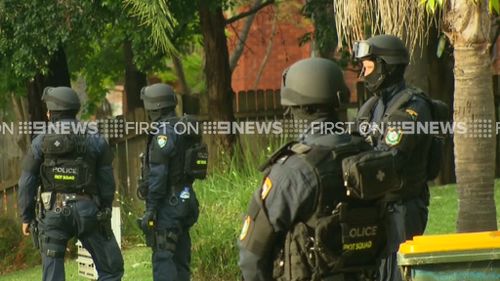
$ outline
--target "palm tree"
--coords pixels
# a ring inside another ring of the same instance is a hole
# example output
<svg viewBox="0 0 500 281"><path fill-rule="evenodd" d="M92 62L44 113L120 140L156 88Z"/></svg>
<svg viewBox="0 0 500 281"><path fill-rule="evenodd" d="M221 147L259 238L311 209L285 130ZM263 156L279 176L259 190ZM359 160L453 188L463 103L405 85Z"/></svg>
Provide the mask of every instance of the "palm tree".
<svg viewBox="0 0 500 281"><path fill-rule="evenodd" d="M488 1L476 1L450 0L446 8L445 21L449 29L446 33L454 48L455 65L454 72L455 77L454 112L454 122L468 122L468 134L454 134L455 150L455 161L459 200L459 208L457 226L457 232L489 230L497 230L496 213L494 197L495 155L496 136L493 126L495 118L495 111L492 84L491 62L489 49L491 44L490 33L491 24L488 13ZM485 134L470 135L477 132L472 127L483 122L491 128L491 133L487 127Z"/></svg>
<svg viewBox="0 0 500 281"><path fill-rule="evenodd" d="M393 34L405 39L413 58L418 55L414 51L418 45L426 45L430 27L433 20L447 36L454 48L455 67L454 72L455 89L453 110L454 108L454 122L468 122L468 134L454 134L455 168L459 198L459 213L457 223L457 232L471 231L492 230L497 228L495 202L494 203L495 139L494 125L495 116L492 86L491 61L489 55L489 50L491 43L488 4L491 10L499 11L499 0L395 0L337 0L335 4L338 34L348 42L363 39L367 30L373 33L384 33ZM491 124L492 131L471 136L474 123L485 122L486 127Z"/></svg>

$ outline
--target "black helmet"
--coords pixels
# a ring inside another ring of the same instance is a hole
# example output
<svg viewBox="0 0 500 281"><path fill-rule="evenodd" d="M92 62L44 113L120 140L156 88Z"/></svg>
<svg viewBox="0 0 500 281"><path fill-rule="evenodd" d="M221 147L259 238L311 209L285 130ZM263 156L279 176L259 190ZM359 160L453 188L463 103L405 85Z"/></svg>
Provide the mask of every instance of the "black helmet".
<svg viewBox="0 0 500 281"><path fill-rule="evenodd" d="M342 71L336 63L330 60L322 58L308 58L296 62L283 72L283 76L281 88L281 104L284 106L295 106L321 104L333 104L338 105L339 101L344 99L348 94L348 89L344 81Z"/></svg>
<svg viewBox="0 0 500 281"><path fill-rule="evenodd" d="M78 96L76 92L72 89L68 87L46 87L43 92L42 99L46 104L49 111L61 111L74 110L78 111L80 108L80 101Z"/></svg>
<svg viewBox="0 0 500 281"><path fill-rule="evenodd" d="M157 110L170 107L175 107L177 104L177 98L175 93L172 87L166 84L161 83L157 83L149 86L143 87L141 91L141 98L144 102L144 106L147 111L152 110Z"/></svg>
<svg viewBox="0 0 500 281"><path fill-rule="evenodd" d="M354 58L361 60L366 58L377 57L383 60L386 64L391 65L407 65L409 62L409 54L407 49L403 42L397 37L392 35L378 35L370 38L368 40L355 42L353 48L353 52Z"/></svg>

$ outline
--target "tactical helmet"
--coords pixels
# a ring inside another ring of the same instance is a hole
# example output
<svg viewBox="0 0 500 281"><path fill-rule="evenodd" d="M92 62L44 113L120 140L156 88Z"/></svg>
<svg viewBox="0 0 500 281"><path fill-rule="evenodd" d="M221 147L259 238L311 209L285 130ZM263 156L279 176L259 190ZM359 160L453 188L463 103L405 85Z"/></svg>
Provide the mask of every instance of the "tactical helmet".
<svg viewBox="0 0 500 281"><path fill-rule="evenodd" d="M49 111L61 111L74 110L78 111L80 108L80 101L78 96L76 92L72 89L68 87L46 87L43 92L42 99L46 104Z"/></svg>
<svg viewBox="0 0 500 281"><path fill-rule="evenodd" d="M161 83L157 83L149 86L143 87L141 91L141 100L143 100L145 109L149 111L150 110L156 110L165 108L170 107L175 107L177 104L177 98L175 93L172 87L166 84Z"/></svg>
<svg viewBox="0 0 500 281"><path fill-rule="evenodd" d="M361 60L367 58L373 57L377 57L383 60L386 64L393 65L401 64L406 65L409 63L409 56L408 51L406 47L402 41L398 37L391 35L379 35L369 38L368 40L355 42L353 48L353 53L355 58Z"/></svg>
<svg viewBox="0 0 500 281"><path fill-rule="evenodd" d="M322 58L308 58L296 62L283 72L283 76L281 88L281 104L284 106L295 106L319 104L328 104L332 103L338 105L339 101L344 99L348 90L343 78L343 74L340 68L337 64L330 60Z"/></svg>

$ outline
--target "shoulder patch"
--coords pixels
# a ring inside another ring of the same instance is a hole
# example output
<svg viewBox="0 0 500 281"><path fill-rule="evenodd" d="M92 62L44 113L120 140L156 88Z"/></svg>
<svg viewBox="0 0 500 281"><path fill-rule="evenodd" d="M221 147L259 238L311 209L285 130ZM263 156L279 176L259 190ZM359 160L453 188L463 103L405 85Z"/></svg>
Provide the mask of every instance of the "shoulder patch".
<svg viewBox="0 0 500 281"><path fill-rule="evenodd" d="M266 177L262 186L261 191L261 199L263 200L267 197L269 193L272 188L272 182L269 177Z"/></svg>
<svg viewBox="0 0 500 281"><path fill-rule="evenodd" d="M416 121L417 116L418 118L418 113L414 110L409 108L405 110L407 114L408 113L414 121L415 119Z"/></svg>
<svg viewBox="0 0 500 281"><path fill-rule="evenodd" d="M251 222L251 220L250 216L247 215L244 222L239 238L241 242L243 240L247 237Z"/></svg>
<svg viewBox="0 0 500 281"><path fill-rule="evenodd" d="M385 143L389 146L394 146L400 143L401 139L402 139L403 135L402 131L400 129L392 128L388 128L385 139Z"/></svg>
<svg viewBox="0 0 500 281"><path fill-rule="evenodd" d="M157 143L160 148L162 148L166 145L168 141L168 137L165 135L160 135L158 136L157 137Z"/></svg>

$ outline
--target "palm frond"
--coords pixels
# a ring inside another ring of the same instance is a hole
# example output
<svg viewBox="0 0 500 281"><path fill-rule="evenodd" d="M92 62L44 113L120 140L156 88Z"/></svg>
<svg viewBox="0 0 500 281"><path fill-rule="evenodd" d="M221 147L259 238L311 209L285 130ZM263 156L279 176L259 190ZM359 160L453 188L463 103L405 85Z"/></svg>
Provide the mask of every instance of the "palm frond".
<svg viewBox="0 0 500 281"><path fill-rule="evenodd" d="M151 37L155 47L167 53L176 54L177 50L172 42L171 37L177 24L175 18L170 11L166 0L123 0L128 13L133 16L138 17L141 23L147 26L151 29Z"/></svg>
<svg viewBox="0 0 500 281"><path fill-rule="evenodd" d="M409 50L412 58L414 51L421 49L417 47L427 44L430 28L433 21L439 26L441 24L442 14L432 14L426 11L426 5L418 0L337 0L335 3L335 13L339 37L345 39L349 48L353 41L365 39L372 34L391 34L402 38ZM437 9L438 13L441 13L441 9Z"/></svg>

